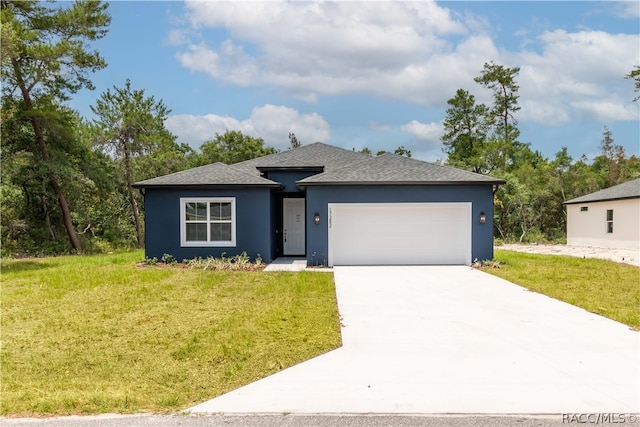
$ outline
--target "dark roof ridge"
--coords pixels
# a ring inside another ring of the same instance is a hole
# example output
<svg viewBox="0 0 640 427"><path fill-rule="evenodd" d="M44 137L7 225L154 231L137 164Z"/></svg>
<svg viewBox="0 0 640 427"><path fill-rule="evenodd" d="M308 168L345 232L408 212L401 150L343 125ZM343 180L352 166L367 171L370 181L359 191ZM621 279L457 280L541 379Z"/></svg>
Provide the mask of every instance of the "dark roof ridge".
<svg viewBox="0 0 640 427"><path fill-rule="evenodd" d="M232 166L253 174L259 174L258 168L299 167L309 167L307 168L322 167L326 170L337 168L351 163L357 158L369 156L366 154L345 149L320 142L304 145L300 147L232 164Z"/></svg>

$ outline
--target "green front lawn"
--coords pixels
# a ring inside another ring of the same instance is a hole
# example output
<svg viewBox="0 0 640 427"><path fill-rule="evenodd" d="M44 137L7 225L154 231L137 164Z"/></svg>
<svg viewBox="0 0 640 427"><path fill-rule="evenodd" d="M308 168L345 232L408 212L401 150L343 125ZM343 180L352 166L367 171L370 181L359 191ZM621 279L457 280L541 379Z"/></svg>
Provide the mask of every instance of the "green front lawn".
<svg viewBox="0 0 640 427"><path fill-rule="evenodd" d="M2 260L2 301L1 398L0 411L3 415L17 415L159 412L180 410L340 346L340 333L332 274L312 273L216 272L177 268L135 266L143 257L142 251L99 256L65 257L22 260ZM607 261L521 253L497 249L495 258L505 264L499 269L485 268L486 272L640 329L640 269Z"/></svg>
<svg viewBox="0 0 640 427"><path fill-rule="evenodd" d="M179 410L223 393L340 346L340 332L332 274L311 273L218 272L162 267L137 267L136 262L143 259L142 251L99 256L79 256L22 260L2 260L2 327L1 413L5 415L28 414L68 414L158 412Z"/></svg>
<svg viewBox="0 0 640 427"><path fill-rule="evenodd" d="M561 256L532 254L496 249L495 259L505 264L500 268L487 268L483 270L529 289L569 303L625 324L637 329L640 328L640 268L605 260L589 259Z"/></svg>

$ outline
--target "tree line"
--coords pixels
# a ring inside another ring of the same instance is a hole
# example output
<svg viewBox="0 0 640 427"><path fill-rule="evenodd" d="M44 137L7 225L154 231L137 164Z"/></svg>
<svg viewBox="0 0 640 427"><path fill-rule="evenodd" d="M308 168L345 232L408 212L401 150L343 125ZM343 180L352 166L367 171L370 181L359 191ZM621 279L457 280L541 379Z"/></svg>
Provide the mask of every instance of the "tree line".
<svg viewBox="0 0 640 427"><path fill-rule="evenodd" d="M485 63L480 75L473 80L484 88L491 90L493 97L493 105L478 104L474 95L465 89L458 89L454 97L448 100L442 142L448 165L504 179L507 183L497 191L494 198L495 211L494 222L496 236L507 241L534 242L551 240L562 241L566 238L566 212L562 202L602 189L622 183L640 176L640 159L635 155L627 156L623 147L615 143L611 130L604 126L600 146L600 153L590 162L584 154L576 160L571 157L566 146L560 147L553 158L546 158L538 151L531 150L531 144L519 141L520 134L516 117L519 110L519 87L517 83L518 68L511 68L491 62ZM640 91L640 66L624 77L635 80L635 92Z"/></svg>
<svg viewBox="0 0 640 427"><path fill-rule="evenodd" d="M99 252L142 246L144 209L140 194L131 188L134 182L215 162L233 163L277 152L261 139L247 136L238 131L215 134L195 151L166 129L164 123L171 111L162 100L133 87L129 80L102 93L91 107L93 119L85 119L65 104L82 88L93 89L91 74L107 66L105 59L90 45L107 34L110 22L107 3L83 0L64 4L1 0L1 63L2 79L0 196L1 200L0 233L3 255ZM488 62L476 82L494 92L494 106L477 105L472 94L460 88L449 102L442 141L449 165L506 179L508 183L496 193L496 232L504 240L561 239L564 235L564 212L561 201L640 176L640 160L635 156L628 157L605 127L600 155L590 162L584 157L573 161L564 146L553 159L547 159L519 141L516 117L518 106L517 70ZM635 81L636 91L640 90L640 68L636 67L627 77ZM289 136L292 150L302 144L291 132ZM395 154L411 156L411 152L400 145Z"/></svg>

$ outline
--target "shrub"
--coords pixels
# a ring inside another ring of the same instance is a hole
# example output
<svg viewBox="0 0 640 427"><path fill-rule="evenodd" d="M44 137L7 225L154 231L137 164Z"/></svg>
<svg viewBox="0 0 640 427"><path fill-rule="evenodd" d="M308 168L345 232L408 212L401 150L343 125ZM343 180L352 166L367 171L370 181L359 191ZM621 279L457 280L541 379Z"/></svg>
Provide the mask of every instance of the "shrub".
<svg viewBox="0 0 640 427"><path fill-rule="evenodd" d="M476 258L473 262L471 266L471 267L479 269L486 268L501 268L503 264L503 263L499 261L494 259L492 260L484 260L480 261Z"/></svg>
<svg viewBox="0 0 640 427"><path fill-rule="evenodd" d="M158 264L158 260L157 257L149 258L150 257L145 257L144 263L147 265L156 265Z"/></svg>
<svg viewBox="0 0 640 427"><path fill-rule="evenodd" d="M173 264L177 263L177 259L172 255L167 253L164 253L161 259L161 261L167 264Z"/></svg>
<svg viewBox="0 0 640 427"><path fill-rule="evenodd" d="M540 230L536 228L533 228L523 236L522 241L524 243L544 243L549 242L547 238Z"/></svg>
<svg viewBox="0 0 640 427"><path fill-rule="evenodd" d="M226 253L222 253L220 257L217 258L211 257L204 258L198 257L183 262L192 269L222 271L250 271L261 270L264 266L262 259L259 255L256 258L254 263L251 262L247 253L243 251L242 253L231 257L227 257Z"/></svg>

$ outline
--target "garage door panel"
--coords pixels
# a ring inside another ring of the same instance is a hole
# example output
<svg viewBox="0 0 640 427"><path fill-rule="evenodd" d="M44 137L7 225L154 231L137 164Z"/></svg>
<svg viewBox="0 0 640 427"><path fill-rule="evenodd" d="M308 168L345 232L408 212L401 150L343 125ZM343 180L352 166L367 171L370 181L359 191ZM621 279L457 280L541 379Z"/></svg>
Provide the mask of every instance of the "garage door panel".
<svg viewBox="0 0 640 427"><path fill-rule="evenodd" d="M329 242L330 262L335 265L402 264L470 264L471 248L470 203L412 203L408 204L330 204L330 217Z"/></svg>

